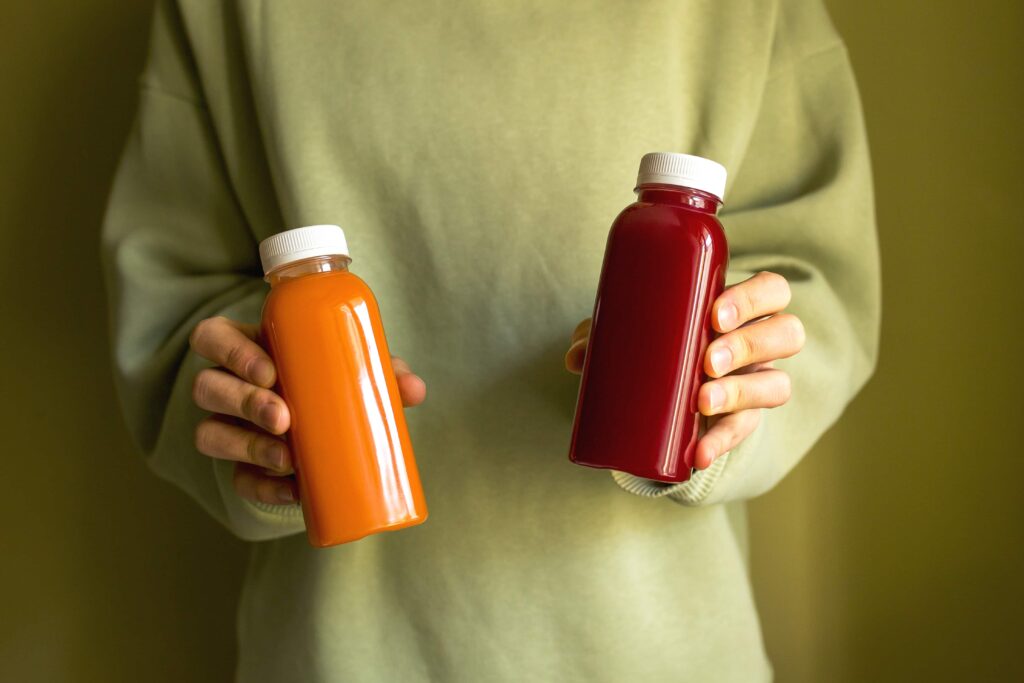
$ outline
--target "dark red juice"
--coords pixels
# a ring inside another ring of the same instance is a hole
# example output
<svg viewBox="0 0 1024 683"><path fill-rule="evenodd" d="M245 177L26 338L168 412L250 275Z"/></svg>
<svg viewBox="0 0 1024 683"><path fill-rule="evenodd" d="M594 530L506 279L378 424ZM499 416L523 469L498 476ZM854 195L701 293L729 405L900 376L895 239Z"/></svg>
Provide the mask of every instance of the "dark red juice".
<svg viewBox="0 0 1024 683"><path fill-rule="evenodd" d="M616 469L646 478L669 482L686 481L690 476L701 425L696 403L699 387L704 380L703 357L711 337L711 306L723 288L729 253L722 227L716 216L724 186L725 170L714 162L684 155L669 155L687 165L695 161L714 165L713 183L704 182L692 171L676 178L663 167L653 173L642 164L640 181L655 179L662 182L641 182L637 187L638 199L615 219L610 232L594 310L592 328L582 376L570 452L572 462L592 467ZM716 190L718 194L685 186L676 183L691 183ZM676 159L661 160L670 172Z"/></svg>

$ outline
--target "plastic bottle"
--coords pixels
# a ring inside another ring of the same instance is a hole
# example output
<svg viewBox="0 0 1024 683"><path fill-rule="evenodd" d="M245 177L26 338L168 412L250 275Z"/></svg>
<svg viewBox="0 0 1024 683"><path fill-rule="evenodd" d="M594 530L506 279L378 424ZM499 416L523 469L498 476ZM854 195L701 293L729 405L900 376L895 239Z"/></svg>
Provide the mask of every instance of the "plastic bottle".
<svg viewBox="0 0 1024 683"><path fill-rule="evenodd" d="M723 289L729 251L722 227L716 216L724 193L726 169L714 161L684 154L654 153L642 157L637 183L637 201L622 211L611 226L593 316L593 321L582 375L569 458L577 464L618 470L658 481L677 482L689 480L702 421L696 404L699 387L704 380L703 357L712 334L710 315L712 304Z"/></svg>
<svg viewBox="0 0 1024 683"><path fill-rule="evenodd" d="M379 531L399 529L424 522L428 514L404 417L403 408L377 304L367 284L347 270L350 258L343 230L335 225L318 225L282 232L260 243L260 255L271 290L263 307L262 334L278 370L278 389L290 410L292 424L288 433L309 541L313 546L328 546L352 541Z"/></svg>

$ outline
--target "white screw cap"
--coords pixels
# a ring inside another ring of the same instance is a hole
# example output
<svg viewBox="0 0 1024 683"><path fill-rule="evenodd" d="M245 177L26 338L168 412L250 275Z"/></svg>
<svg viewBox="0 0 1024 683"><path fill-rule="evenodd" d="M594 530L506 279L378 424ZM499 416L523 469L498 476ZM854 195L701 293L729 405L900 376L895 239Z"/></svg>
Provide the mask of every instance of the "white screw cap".
<svg viewBox="0 0 1024 683"><path fill-rule="evenodd" d="M725 167L714 161L698 156L676 153L655 152L646 154L641 159L637 182L637 187L643 184L654 183L682 186L708 192L721 200L724 196L727 174Z"/></svg>
<svg viewBox="0 0 1024 683"><path fill-rule="evenodd" d="M262 241L259 245L260 256L264 273L267 274L289 263L312 257L335 255L350 257L346 239L343 231L338 225L315 225L285 231L272 236Z"/></svg>

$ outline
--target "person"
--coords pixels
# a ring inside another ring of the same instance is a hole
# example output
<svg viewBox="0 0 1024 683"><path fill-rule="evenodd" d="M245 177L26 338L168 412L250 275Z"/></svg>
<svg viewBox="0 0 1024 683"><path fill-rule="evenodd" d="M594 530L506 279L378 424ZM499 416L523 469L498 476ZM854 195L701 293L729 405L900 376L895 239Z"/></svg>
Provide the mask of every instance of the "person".
<svg viewBox="0 0 1024 683"><path fill-rule="evenodd" d="M846 51L819 0L748 3L647 0L641 3L460 0L448 2L159 2L136 122L115 180L103 235L118 382L128 425L154 471L184 489L231 532L253 544L238 614L239 681L757 681L771 678L748 576L745 501L774 487L840 414L874 369L879 321L879 278L869 161L859 101ZM713 308L718 337L709 349L699 409L710 418L691 481L671 485L574 466L566 458L575 395L580 365L608 226L630 197L638 159L649 150L686 152L715 159L731 170L722 217L732 252L727 289ZM407 413L432 517L422 526L322 550L307 545L286 443L289 410L273 389L276 372L255 331L265 294L255 245L281 229L338 222L348 233L356 271L378 294L405 404L423 406Z"/></svg>

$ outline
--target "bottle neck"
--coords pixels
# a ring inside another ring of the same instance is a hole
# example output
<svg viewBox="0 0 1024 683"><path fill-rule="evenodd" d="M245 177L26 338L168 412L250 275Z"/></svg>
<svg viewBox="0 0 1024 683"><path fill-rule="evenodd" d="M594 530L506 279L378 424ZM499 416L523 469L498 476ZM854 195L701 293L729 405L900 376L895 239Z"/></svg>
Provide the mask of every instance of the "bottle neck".
<svg viewBox="0 0 1024 683"><path fill-rule="evenodd" d="M349 257L341 255L329 255L312 257L290 263L275 269L266 275L265 279L273 287L286 281L309 275L330 272L348 272L348 266L351 261Z"/></svg>
<svg viewBox="0 0 1024 683"><path fill-rule="evenodd" d="M722 204L721 200L717 197L704 191L686 187L655 183L645 183L636 188L639 202L682 206L713 215L717 214Z"/></svg>

